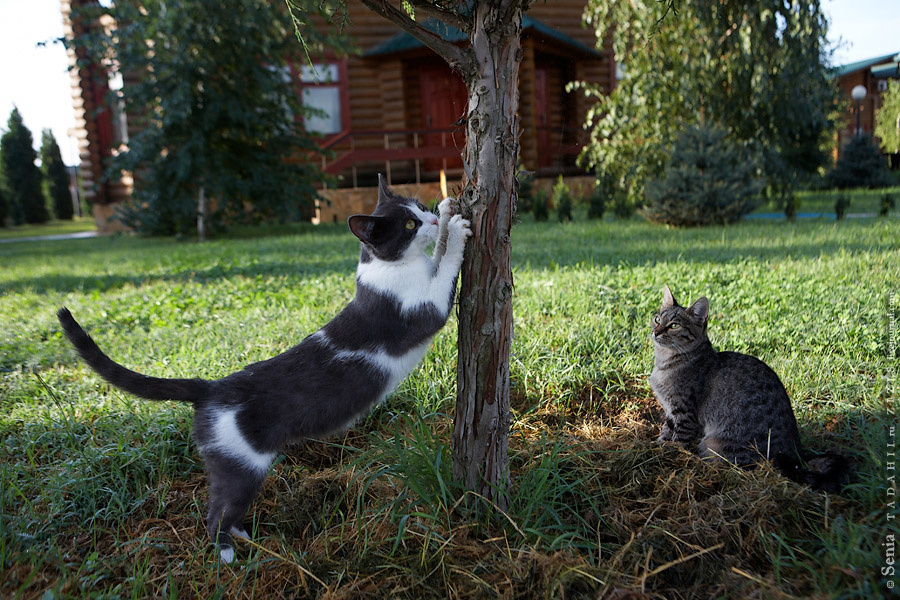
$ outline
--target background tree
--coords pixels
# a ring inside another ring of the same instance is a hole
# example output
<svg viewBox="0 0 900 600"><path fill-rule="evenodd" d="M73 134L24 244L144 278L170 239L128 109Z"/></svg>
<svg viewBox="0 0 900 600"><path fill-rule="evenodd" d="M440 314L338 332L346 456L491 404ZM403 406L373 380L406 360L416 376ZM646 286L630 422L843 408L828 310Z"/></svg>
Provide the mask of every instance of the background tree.
<svg viewBox="0 0 900 600"><path fill-rule="evenodd" d="M886 153L895 154L900 153L900 80L889 80L887 89L882 96L882 105L875 117L875 136L881 139L881 147Z"/></svg>
<svg viewBox="0 0 900 600"><path fill-rule="evenodd" d="M74 211L72 196L69 189L69 175L61 156L60 148L51 130L45 128L42 133L41 159L43 175L47 190L47 195L53 208L53 213L57 219L72 220Z"/></svg>
<svg viewBox="0 0 900 600"><path fill-rule="evenodd" d="M2 176L0 176L0 227L5 227L7 218L9 215L9 206L5 195L4 188L4 184L2 180Z"/></svg>
<svg viewBox="0 0 900 600"><path fill-rule="evenodd" d="M727 131L720 127L705 125L689 126L677 137L662 179L650 178L646 185L647 204L641 213L650 221L679 226L692 226L730 223L751 212L757 205L757 196L760 186L754 176L755 166L743 150L727 138Z"/></svg>
<svg viewBox="0 0 900 600"><path fill-rule="evenodd" d="M667 149L682 128L702 122L719 123L727 129L731 138L755 155L770 193L787 197L798 181L828 162L827 146L835 124L837 93L826 67L826 21L818 0L778 0L663 3L652 0L590 0L585 18L601 40L611 36L617 61L624 73L612 95L600 96L587 118L592 140L582 159L587 165L613 175L637 202L643 200L646 177L661 172Z"/></svg>
<svg viewBox="0 0 900 600"><path fill-rule="evenodd" d="M828 184L839 189L858 188L858 187L877 188L891 185L891 178L888 169L886 157L880 153L876 144L870 135L862 133L854 136L845 144L840 157L826 177Z"/></svg>
<svg viewBox="0 0 900 600"><path fill-rule="evenodd" d="M49 220L50 216L41 187L41 173L35 162L38 156L33 147L33 136L25 125L17 108L13 108L8 121L7 130L0 140L0 168L14 223L43 223Z"/></svg>
<svg viewBox="0 0 900 600"><path fill-rule="evenodd" d="M213 8L204 0L144 0L140 2L117 2L112 8L98 10L112 14L116 24L111 30L96 28L74 43L87 46L92 56L106 56L125 77L124 99L129 115L141 115L136 131L114 163L112 177L124 169L137 175L133 202L123 217L136 230L157 234L197 232L203 238L206 228L230 220L271 217L298 219L315 196L314 184L321 179L319 168L309 162L288 160L316 148L302 126L303 109L289 67L289 59L300 59L283 5L265 0L233 0ZM311 29L309 43L314 46L323 39ZM318 3L309 1L309 11L317 12Z"/></svg>

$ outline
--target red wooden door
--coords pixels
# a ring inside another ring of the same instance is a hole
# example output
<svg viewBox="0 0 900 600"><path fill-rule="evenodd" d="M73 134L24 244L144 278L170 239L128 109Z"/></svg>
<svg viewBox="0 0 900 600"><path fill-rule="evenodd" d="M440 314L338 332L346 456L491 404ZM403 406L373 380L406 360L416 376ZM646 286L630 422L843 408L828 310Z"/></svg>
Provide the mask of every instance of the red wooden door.
<svg viewBox="0 0 900 600"><path fill-rule="evenodd" d="M423 128L427 130L449 129L465 114L467 99L466 88L460 76L450 70L448 66L435 64L422 67L420 71L420 81L422 108ZM425 170L432 171L444 168L461 168L462 162L459 156L464 147L465 141L463 130L427 133L423 136L424 146L450 147L458 150L455 156L447 159L432 158L423 160Z"/></svg>
<svg viewBox="0 0 900 600"><path fill-rule="evenodd" d="M535 89L535 111L537 131L538 153L538 167L552 167L553 160L550 115L549 80L547 68L537 66L534 73Z"/></svg>

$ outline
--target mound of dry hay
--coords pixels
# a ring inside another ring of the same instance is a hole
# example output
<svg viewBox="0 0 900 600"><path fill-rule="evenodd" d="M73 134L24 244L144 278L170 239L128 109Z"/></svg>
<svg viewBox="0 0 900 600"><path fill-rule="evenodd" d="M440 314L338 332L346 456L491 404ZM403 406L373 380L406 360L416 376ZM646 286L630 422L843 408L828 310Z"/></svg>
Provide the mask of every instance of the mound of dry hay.
<svg viewBox="0 0 900 600"><path fill-rule="evenodd" d="M513 497L538 469L551 466L559 485L544 504L512 503L522 511L486 521L463 511L459 505L426 506L395 477L374 475L391 466L372 461L361 468L351 447L363 448L381 433L352 433L340 444L310 443L292 449L269 478L253 510L254 541L238 541L239 561L232 566L218 565L204 531L205 477L198 475L160 485L160 497L138 510L119 530L97 533L99 556L127 556L96 589L127 587L133 561L148 565L147 588L159 595L221 596L232 598L399 598L422 599L469 598L641 598L778 597L809 592L802 577L778 572L772 562L780 539L805 539L813 523L824 524L841 510L843 499L827 498L791 483L767 467L749 471L704 463L673 445L655 445L657 408L652 398L632 395L569 403L564 410L536 409L515 424L519 433L511 438ZM73 538L71 561L84 560L78 549L90 546L87 538ZM448 439L449 421L428 421L439 439ZM53 583L53 565L45 565L34 579Z"/></svg>

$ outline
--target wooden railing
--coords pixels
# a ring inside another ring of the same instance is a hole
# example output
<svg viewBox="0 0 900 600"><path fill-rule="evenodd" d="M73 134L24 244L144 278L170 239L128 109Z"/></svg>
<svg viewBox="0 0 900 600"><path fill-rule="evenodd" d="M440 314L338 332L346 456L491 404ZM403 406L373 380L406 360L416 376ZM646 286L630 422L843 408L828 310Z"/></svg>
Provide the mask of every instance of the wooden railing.
<svg viewBox="0 0 900 600"><path fill-rule="evenodd" d="M330 175L348 174L353 188L358 187L361 163L383 163L383 171L390 185L392 172L392 163L411 160L416 184L421 184L425 161L441 161L436 166L433 162L427 171L447 171L449 167L460 166L459 160L464 149L465 142L464 129L460 128L432 129L351 130L323 139L320 145L320 157L322 170ZM542 151L549 151L554 157L551 165L538 168L538 173L544 176L581 170L576 166L576 159L587 140L586 132L580 128L539 127L538 131L544 134L549 146ZM405 178L413 174L406 170ZM368 175L372 175L370 170L363 170Z"/></svg>
<svg viewBox="0 0 900 600"><path fill-rule="evenodd" d="M449 161L460 158L465 142L463 127L442 129L360 130L352 130L324 139L320 147L323 152L322 159L322 168L326 173L335 175L350 170L353 187L357 187L358 179L358 165L363 162L384 162L384 170L389 184L391 180L391 161L414 161L415 179L417 184L421 182L423 160L440 160L445 171Z"/></svg>

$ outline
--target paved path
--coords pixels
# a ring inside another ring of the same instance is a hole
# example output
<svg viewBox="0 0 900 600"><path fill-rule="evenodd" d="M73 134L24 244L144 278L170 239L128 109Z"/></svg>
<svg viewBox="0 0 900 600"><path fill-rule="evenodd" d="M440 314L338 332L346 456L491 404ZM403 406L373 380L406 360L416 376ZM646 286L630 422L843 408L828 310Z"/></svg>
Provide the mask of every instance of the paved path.
<svg viewBox="0 0 900 600"><path fill-rule="evenodd" d="M76 233L25 237L0 239L0 243L4 243L42 241L51 241L60 240L79 239L97 237L97 231L85 231Z"/></svg>
<svg viewBox="0 0 900 600"><path fill-rule="evenodd" d="M795 217L799 219L813 219L818 218L836 220L836 214L832 212L820 212L816 213L808 212L800 212ZM784 212L776 213L752 213L744 216L745 219L786 219ZM849 219L858 218L872 218L878 216L874 213L847 213L844 217Z"/></svg>

